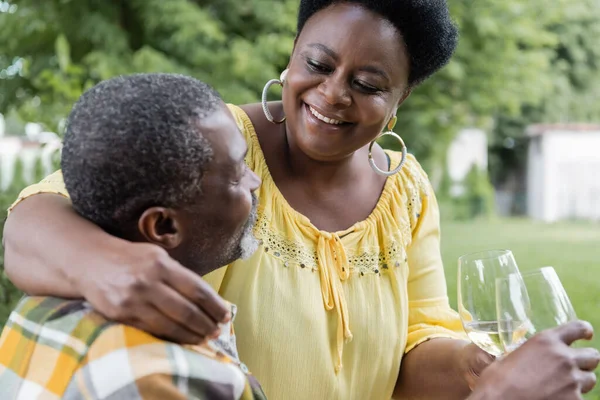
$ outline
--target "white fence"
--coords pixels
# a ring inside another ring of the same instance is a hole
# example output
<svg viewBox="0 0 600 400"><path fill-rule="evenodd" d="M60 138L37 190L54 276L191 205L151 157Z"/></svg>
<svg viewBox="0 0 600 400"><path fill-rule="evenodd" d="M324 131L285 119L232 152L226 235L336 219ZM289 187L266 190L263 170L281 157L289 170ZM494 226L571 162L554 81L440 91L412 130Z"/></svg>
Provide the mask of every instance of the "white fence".
<svg viewBox="0 0 600 400"><path fill-rule="evenodd" d="M22 171L23 175L23 180L27 183L31 183L40 177L35 177L35 168L37 163L41 162L43 173L46 175L53 172L54 167L52 161L53 156L62 146L60 139L56 135L53 140L42 142L29 140L24 137L0 137L0 191L4 191L9 187L15 178L16 166L19 161L22 163L23 167Z"/></svg>

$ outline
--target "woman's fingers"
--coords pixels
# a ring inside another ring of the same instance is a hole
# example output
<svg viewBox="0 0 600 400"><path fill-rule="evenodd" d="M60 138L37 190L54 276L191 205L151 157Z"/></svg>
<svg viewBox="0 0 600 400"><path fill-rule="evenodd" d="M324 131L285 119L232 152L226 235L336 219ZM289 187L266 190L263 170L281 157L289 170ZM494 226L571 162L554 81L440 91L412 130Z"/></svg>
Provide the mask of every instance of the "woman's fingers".
<svg viewBox="0 0 600 400"><path fill-rule="evenodd" d="M219 328L216 322L210 317L205 314L204 310L199 307L178 292L168 286L163 284L157 290L155 295L152 299L154 307L160 312L174 321L180 326L184 326L189 331L202 338L208 338L213 337L219 334Z"/></svg>
<svg viewBox="0 0 600 400"><path fill-rule="evenodd" d="M139 316L133 319L131 325L146 332L152 333L155 336L180 343L197 344L203 341L203 338L191 331L186 326L171 319L155 308L150 306L140 308Z"/></svg>
<svg viewBox="0 0 600 400"><path fill-rule="evenodd" d="M231 318L229 306L209 284L198 275L182 266L174 260L170 258L165 262L167 263L162 280L173 289L188 299L195 305L201 309L205 315L217 323L222 323L227 322Z"/></svg>

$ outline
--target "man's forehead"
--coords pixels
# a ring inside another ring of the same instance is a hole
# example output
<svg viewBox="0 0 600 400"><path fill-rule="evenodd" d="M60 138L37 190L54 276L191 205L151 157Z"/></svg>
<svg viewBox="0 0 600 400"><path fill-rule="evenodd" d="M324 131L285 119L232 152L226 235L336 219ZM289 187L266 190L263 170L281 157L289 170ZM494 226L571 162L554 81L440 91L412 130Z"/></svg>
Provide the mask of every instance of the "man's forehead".
<svg viewBox="0 0 600 400"><path fill-rule="evenodd" d="M213 152L213 161L220 163L224 163L237 162L244 157L247 147L245 140L231 113L227 107L224 105L208 116L199 121L198 125L200 133L211 145Z"/></svg>

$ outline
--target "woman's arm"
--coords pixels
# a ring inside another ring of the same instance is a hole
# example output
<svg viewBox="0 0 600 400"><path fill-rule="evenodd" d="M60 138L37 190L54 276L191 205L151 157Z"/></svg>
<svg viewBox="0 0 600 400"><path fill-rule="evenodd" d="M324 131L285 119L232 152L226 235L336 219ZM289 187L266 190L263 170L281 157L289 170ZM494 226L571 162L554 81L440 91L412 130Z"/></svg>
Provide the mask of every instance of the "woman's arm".
<svg viewBox="0 0 600 400"><path fill-rule="evenodd" d="M65 297L83 297L109 319L132 325L158 336L184 343L198 343L208 337L218 334L218 323L229 319L229 308L216 292L200 277L170 258L164 249L148 243L133 243L111 236L74 212L67 198L55 194L41 193L22 199L9 215L4 229L5 267L9 278L21 289L31 294Z"/></svg>
<svg viewBox="0 0 600 400"><path fill-rule="evenodd" d="M439 211L435 195L424 172L418 168L413 168L414 184L419 190L419 197L413 200L413 221L412 241L407 250L407 255L409 270L407 289L409 304L407 343L396 388L395 396L404 399L465 399L476 382L478 374L488 365L493 362L493 358L469 342L457 313L451 309L449 304L440 247Z"/></svg>
<svg viewBox="0 0 600 400"><path fill-rule="evenodd" d="M86 265L75 265L84 262L92 253L110 245L119 240L104 233L100 228L78 216L73 210L68 199L57 194L41 194L24 199L10 214L4 227L5 268L7 275L18 288L32 295L50 295L69 298L84 297L76 287L76 283L82 272L87 269Z"/></svg>
<svg viewBox="0 0 600 400"><path fill-rule="evenodd" d="M481 350L475 345L466 341L452 339L436 338L419 345L408 353L404 357L394 397L400 399L428 399L461 400L466 398L471 393L471 389L475 388L479 378L479 374L493 362L493 358Z"/></svg>
<svg viewBox="0 0 600 400"><path fill-rule="evenodd" d="M470 389L461 373L458 360L459 360L463 349L469 343L459 340L439 338L421 344L407 354L402 361L402 366L394 398L403 399L442 399L449 400L454 399L461 400L467 398L470 393Z"/></svg>

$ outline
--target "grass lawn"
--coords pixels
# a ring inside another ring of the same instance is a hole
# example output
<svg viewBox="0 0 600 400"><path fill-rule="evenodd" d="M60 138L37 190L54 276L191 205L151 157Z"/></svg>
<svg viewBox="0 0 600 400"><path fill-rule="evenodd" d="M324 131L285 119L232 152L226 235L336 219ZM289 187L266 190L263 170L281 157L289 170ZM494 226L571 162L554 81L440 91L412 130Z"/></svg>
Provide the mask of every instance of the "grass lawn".
<svg viewBox="0 0 600 400"><path fill-rule="evenodd" d="M460 255L476 251L500 248L512 250L521 271L539 268L545 266L554 266L571 299L578 317L592 323L597 331L592 346L600 349L600 224L575 223L545 224L524 220L512 219L489 222L485 221L463 222L442 221L442 249L448 284L449 294L453 307L456 307L457 260ZM600 400L600 386L596 388L586 399Z"/></svg>

